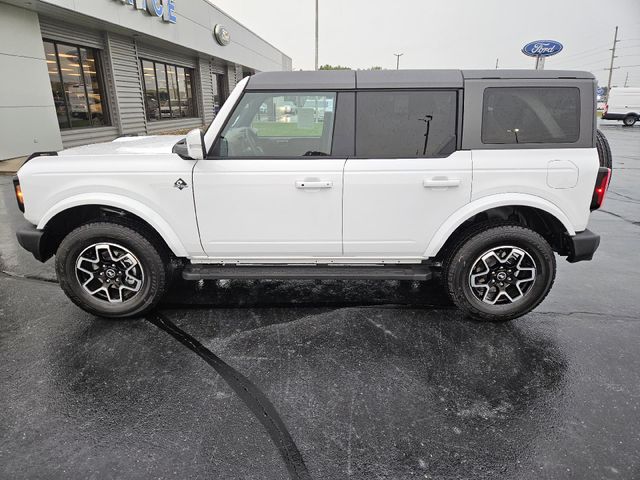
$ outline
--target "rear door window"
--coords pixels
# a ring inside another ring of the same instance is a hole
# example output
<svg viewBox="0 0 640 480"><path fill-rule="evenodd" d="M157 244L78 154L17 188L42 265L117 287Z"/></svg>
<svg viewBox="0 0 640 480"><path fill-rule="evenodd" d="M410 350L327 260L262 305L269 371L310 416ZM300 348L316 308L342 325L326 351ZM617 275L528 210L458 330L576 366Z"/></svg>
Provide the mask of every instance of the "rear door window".
<svg viewBox="0 0 640 480"><path fill-rule="evenodd" d="M456 151L457 91L389 91L366 91L357 93L356 136L356 156L363 158L402 158L445 157Z"/></svg>
<svg viewBox="0 0 640 480"><path fill-rule="evenodd" d="M578 141L580 132L580 90L574 87L491 87L484 90L482 125L482 144L556 143L573 143Z"/></svg>

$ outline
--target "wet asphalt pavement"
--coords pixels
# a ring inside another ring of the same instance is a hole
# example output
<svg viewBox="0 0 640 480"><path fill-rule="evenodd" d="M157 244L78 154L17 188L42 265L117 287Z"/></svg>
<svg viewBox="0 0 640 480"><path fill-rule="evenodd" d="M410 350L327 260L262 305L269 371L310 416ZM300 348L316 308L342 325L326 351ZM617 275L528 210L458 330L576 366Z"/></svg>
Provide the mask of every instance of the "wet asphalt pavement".
<svg viewBox="0 0 640 480"><path fill-rule="evenodd" d="M507 324L484 324L468 321L448 305L437 285L405 282L287 282L269 281L177 283L158 312L145 320L109 321L96 318L71 305L56 284L51 261L42 266L16 245L13 229L20 220L9 177L0 177L0 279L0 478L145 478L278 479L293 478L336 479L484 478L491 479L640 479L640 126L626 129L615 124L602 126L612 145L615 171L604 209L593 214L589 228L603 235L595 260L572 265L561 259L555 286L546 301L533 313ZM201 344L202 358L179 342L182 334ZM164 320L177 326L176 338L161 328ZM303 460L296 467L295 449Z"/></svg>

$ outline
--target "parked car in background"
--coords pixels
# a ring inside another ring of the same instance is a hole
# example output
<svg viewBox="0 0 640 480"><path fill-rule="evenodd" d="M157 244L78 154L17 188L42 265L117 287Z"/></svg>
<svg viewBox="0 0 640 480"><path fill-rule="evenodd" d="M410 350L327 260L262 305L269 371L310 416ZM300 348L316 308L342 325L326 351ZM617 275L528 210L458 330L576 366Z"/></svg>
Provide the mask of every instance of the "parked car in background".
<svg viewBox="0 0 640 480"><path fill-rule="evenodd" d="M284 101L277 106L277 111L279 114L288 115L293 115L297 113L297 107L294 102L288 101Z"/></svg>
<svg viewBox="0 0 640 480"><path fill-rule="evenodd" d="M605 106L602 118L606 120L621 120L625 126L633 126L640 118L640 88L622 87L613 87L610 92L608 100Z"/></svg>
<svg viewBox="0 0 640 480"><path fill-rule="evenodd" d="M305 100L303 108L312 109L314 112L314 118L318 121L323 121L326 112L333 112L333 98L326 98L320 97L318 98L310 98Z"/></svg>
<svg viewBox="0 0 640 480"><path fill-rule="evenodd" d="M605 137L596 129L594 76L588 72L523 70L443 71L274 72L257 74L241 81L205 133L194 129L185 137L122 138L112 142L31 155L14 180L17 202L27 222L17 233L20 244L42 262L54 255L59 284L72 301L90 313L112 318L141 315L158 304L173 275L180 274L185 280L289 278L304 279L385 279L423 281L438 277L457 306L477 320L510 320L531 311L545 299L556 277L556 254L574 262L592 259L601 238L587 229L590 213L602 205L611 173L611 157ZM265 104L288 106L287 97L326 102L324 122L311 122L303 115L258 120Z"/></svg>

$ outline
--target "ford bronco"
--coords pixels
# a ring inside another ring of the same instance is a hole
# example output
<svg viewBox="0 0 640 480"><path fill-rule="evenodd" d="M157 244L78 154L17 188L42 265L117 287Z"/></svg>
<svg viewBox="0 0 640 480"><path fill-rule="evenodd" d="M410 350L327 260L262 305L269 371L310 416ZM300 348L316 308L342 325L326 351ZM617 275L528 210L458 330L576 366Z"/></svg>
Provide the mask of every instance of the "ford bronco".
<svg viewBox="0 0 640 480"><path fill-rule="evenodd" d="M531 311L546 297L554 281L557 255L574 262L592 259L601 238L587 229L590 212L601 207L611 174L611 152L596 123L596 80L591 73L567 71L501 70L497 71L418 70L396 71L271 72L242 79L205 132L193 130L184 138L168 136L125 137L106 143L33 154L14 179L17 200L27 222L17 233L20 244L42 262L54 256L59 284L72 301L92 314L114 318L142 315L158 303L175 274L187 280L218 279L388 279L422 281L438 277L454 303L470 317L481 320L510 320Z"/></svg>

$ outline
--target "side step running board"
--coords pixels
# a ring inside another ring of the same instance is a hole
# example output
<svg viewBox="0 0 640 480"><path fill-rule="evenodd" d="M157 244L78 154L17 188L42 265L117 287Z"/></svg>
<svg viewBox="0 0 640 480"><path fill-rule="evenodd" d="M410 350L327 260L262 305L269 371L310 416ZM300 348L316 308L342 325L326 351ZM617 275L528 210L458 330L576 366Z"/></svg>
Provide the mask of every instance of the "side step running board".
<svg viewBox="0 0 640 480"><path fill-rule="evenodd" d="M327 266L228 266L199 264L186 266L181 274L184 280L241 279L326 279L349 280L403 280L424 281L432 279L432 271L428 265L358 266L341 266L335 265Z"/></svg>

